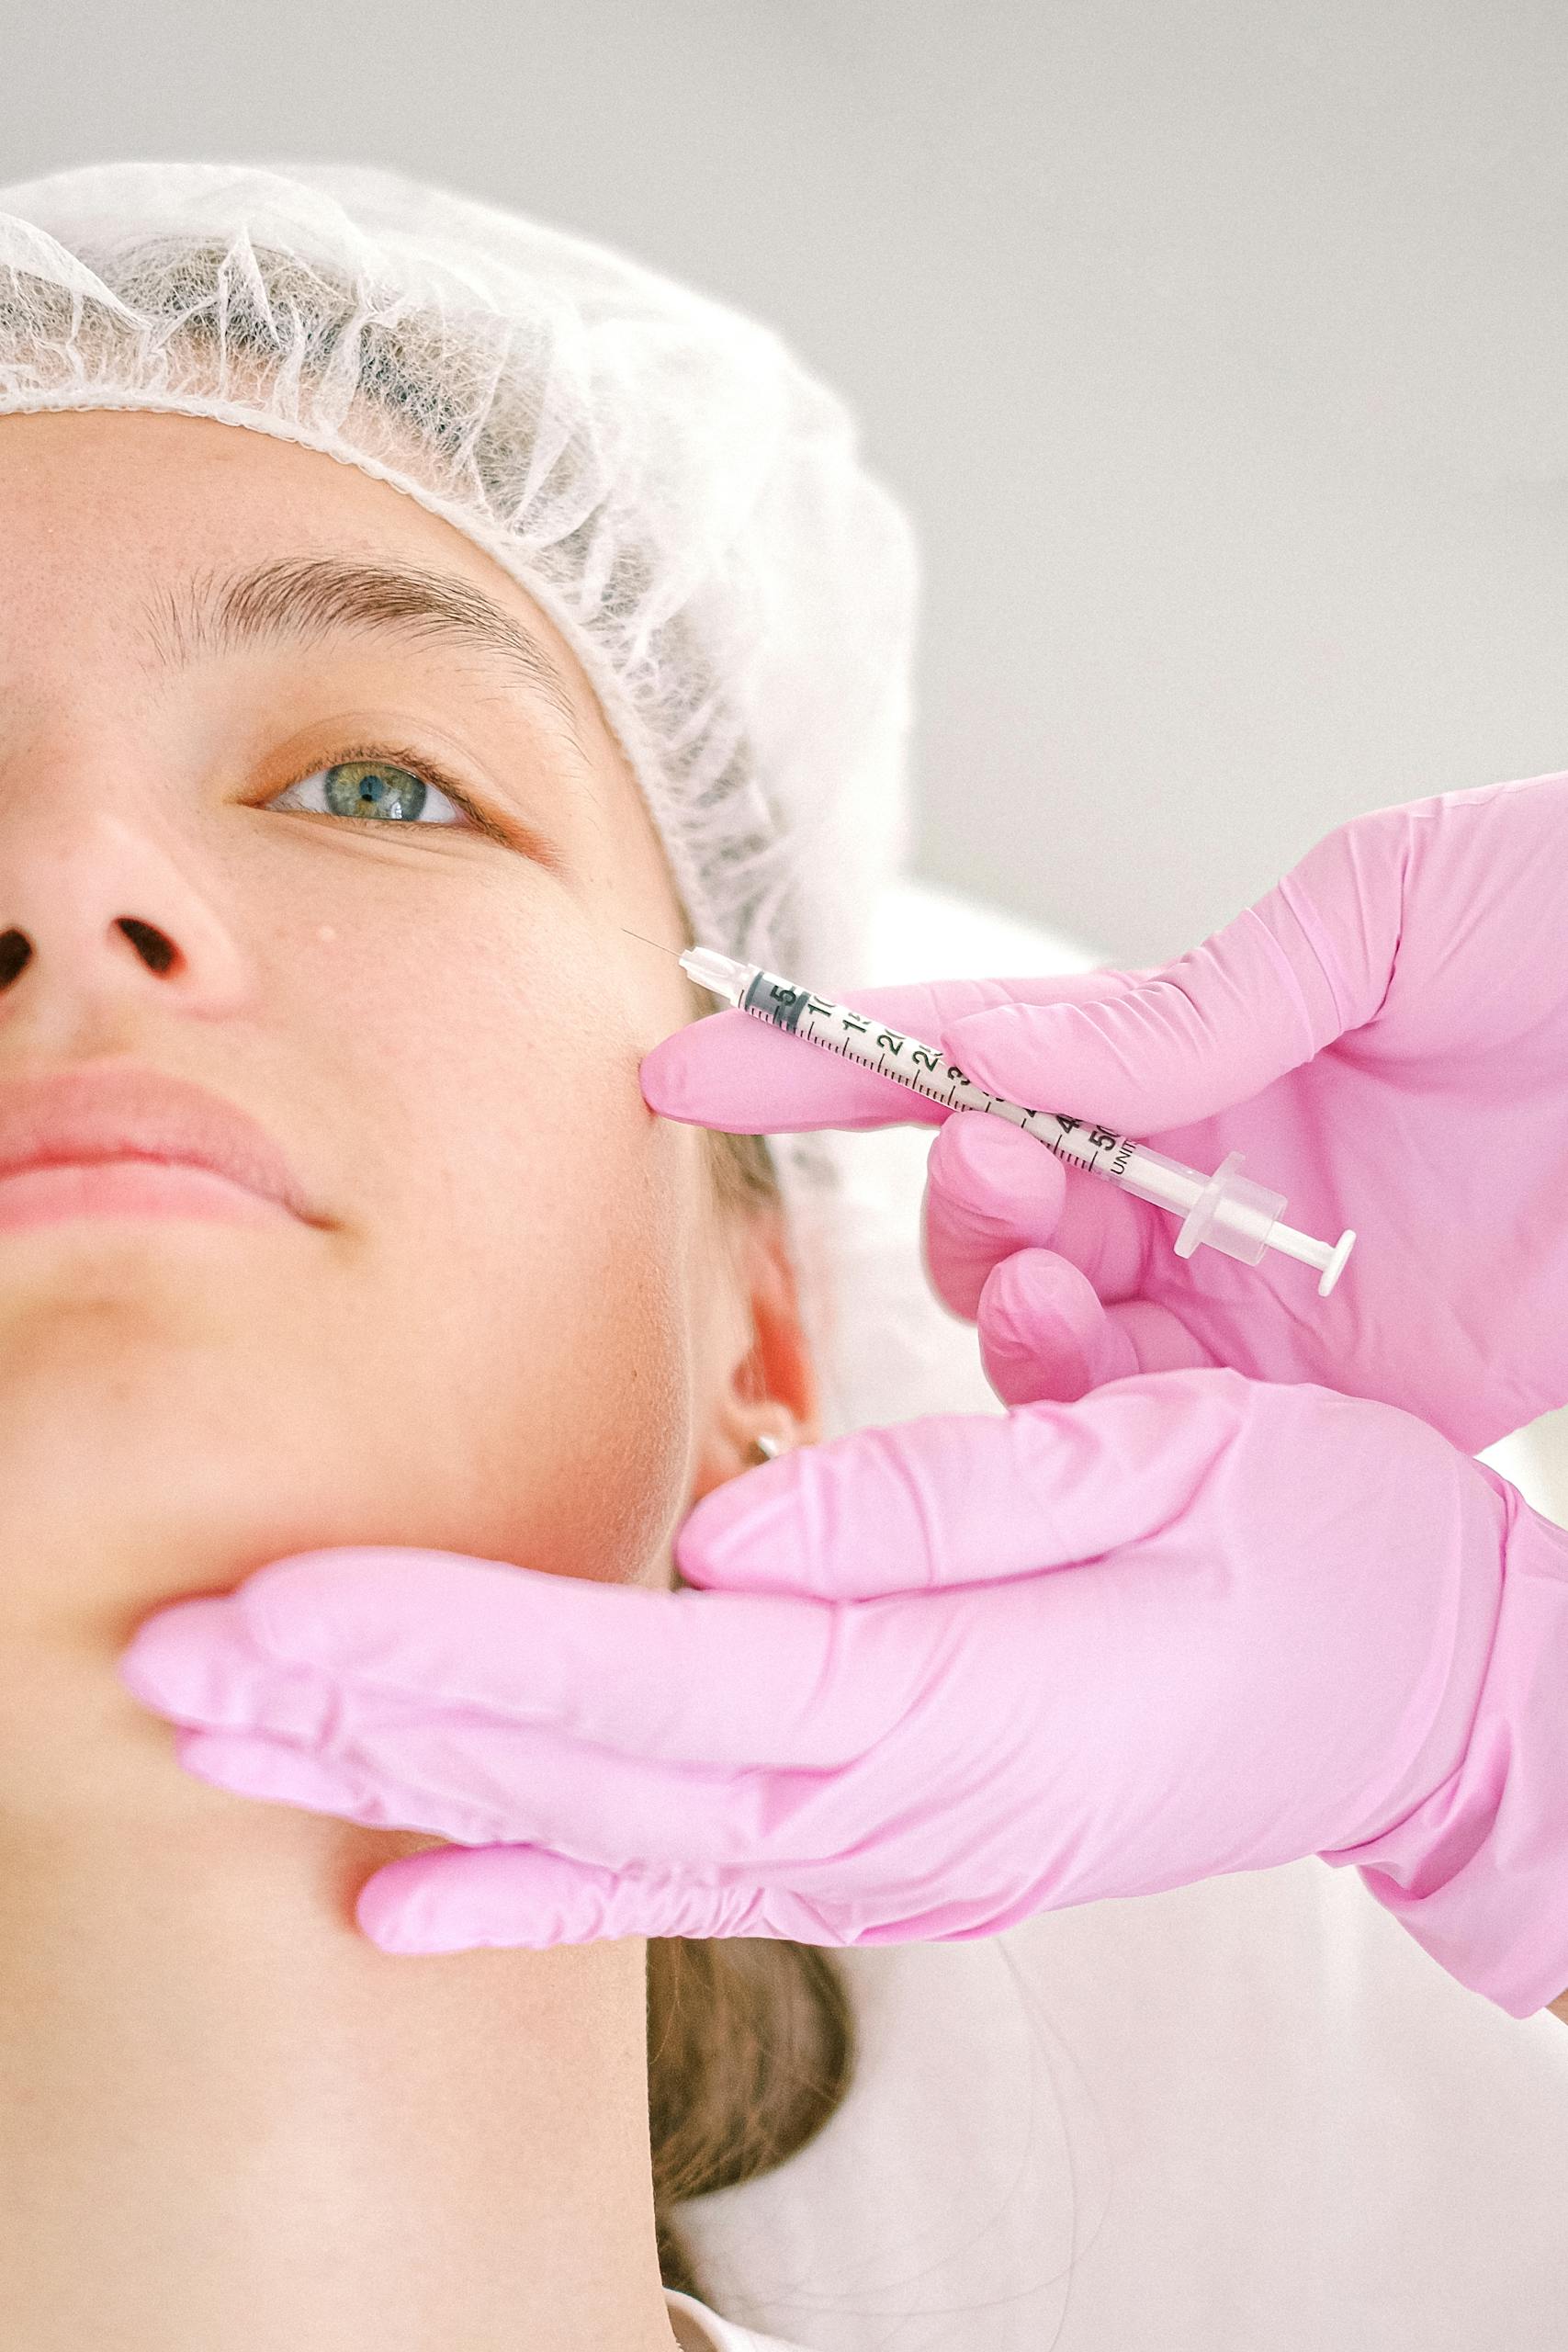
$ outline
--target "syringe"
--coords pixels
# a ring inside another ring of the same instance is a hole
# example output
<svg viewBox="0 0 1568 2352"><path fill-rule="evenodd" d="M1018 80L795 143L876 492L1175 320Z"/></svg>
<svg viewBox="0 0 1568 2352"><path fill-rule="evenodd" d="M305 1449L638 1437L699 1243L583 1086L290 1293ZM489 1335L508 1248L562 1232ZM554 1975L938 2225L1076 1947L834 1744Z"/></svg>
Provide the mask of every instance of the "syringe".
<svg viewBox="0 0 1568 2352"><path fill-rule="evenodd" d="M1202 1242L1250 1265L1271 1248L1320 1270L1318 1295L1326 1298L1338 1280L1357 1235L1348 1228L1335 1244L1320 1241L1279 1221L1287 1199L1239 1174L1244 1156L1232 1151L1212 1176L1083 1118L1037 1111L989 1094L932 1047L756 967L699 945L680 955L679 961L694 981L737 1008L856 1062L952 1108L976 1109L999 1115L1042 1140L1057 1158L1103 1177L1128 1192L1184 1219L1173 1247L1185 1259Z"/></svg>

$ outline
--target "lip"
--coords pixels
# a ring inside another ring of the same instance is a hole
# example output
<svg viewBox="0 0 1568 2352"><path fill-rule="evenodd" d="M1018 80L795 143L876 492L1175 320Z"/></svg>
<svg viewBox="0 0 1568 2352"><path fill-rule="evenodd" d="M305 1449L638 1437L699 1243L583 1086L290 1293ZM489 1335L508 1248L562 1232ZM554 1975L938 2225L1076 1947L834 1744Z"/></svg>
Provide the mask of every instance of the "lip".
<svg viewBox="0 0 1568 2352"><path fill-rule="evenodd" d="M264 1128L234 1105L189 1081L143 1067L99 1063L26 1078L0 1079L0 1182L31 1171L138 1161L208 1171L311 1225L326 1223L313 1210L283 1151Z"/></svg>

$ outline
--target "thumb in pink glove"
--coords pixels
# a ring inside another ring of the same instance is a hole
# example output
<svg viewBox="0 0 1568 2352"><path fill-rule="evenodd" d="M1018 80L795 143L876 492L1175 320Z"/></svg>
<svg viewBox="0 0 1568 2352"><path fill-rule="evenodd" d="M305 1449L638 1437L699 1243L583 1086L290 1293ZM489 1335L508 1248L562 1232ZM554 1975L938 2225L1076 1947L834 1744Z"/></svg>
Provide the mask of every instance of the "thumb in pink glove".
<svg viewBox="0 0 1568 2352"><path fill-rule="evenodd" d="M865 1430L770 1464L703 1500L682 1527L676 1556L692 1591L607 1587L434 1553L340 1550L269 1564L226 1598L178 1601L144 1622L120 1662L125 1686L179 1724L186 1767L242 1792L449 1838L470 1850L400 1858L361 1890L359 1922L384 1949L428 1951L645 1936L775 1936L834 1946L990 1937L1039 1912L1322 1855L1360 1867L1371 1890L1451 1974L1522 2017L1568 1985L1568 1543L1500 1481L1410 1415L1311 1387L1257 1385L1230 1371L1191 1371L1122 1380L1082 1401Z"/></svg>

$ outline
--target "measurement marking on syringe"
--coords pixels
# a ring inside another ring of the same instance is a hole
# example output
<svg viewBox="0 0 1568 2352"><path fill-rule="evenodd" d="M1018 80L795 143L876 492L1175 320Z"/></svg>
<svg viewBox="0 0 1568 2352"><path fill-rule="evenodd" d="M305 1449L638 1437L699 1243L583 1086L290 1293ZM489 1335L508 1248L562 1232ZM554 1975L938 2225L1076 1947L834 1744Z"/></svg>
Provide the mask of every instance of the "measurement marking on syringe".
<svg viewBox="0 0 1568 2352"><path fill-rule="evenodd" d="M710 948L696 945L676 958L690 978L708 992L908 1089L946 1108L982 1108L1042 1140L1059 1161L1107 1180L1162 1212L1183 1219L1176 1253L1186 1259L1202 1243L1249 1265L1257 1265L1266 1249L1278 1250L1320 1270L1319 1296L1326 1298L1338 1280L1357 1236L1349 1228L1332 1245L1281 1224L1286 1197L1240 1174L1242 1155L1233 1151L1213 1173L1187 1166L1144 1143L1078 1117L1043 1112L985 1093L954 1065L948 1063L946 1090L930 1077L942 1061L941 1049L918 1043L845 1005L834 1004L761 967ZM853 1053L840 1036L852 1031L863 1045ZM840 1037L821 1033L818 1020L840 1030ZM906 1046L921 1075L902 1061ZM967 1091L962 1105L956 1089L961 1082ZM868 1035L875 1038L874 1049L863 1047Z"/></svg>
<svg viewBox="0 0 1568 2352"><path fill-rule="evenodd" d="M884 1060L870 1061L862 1054L852 1054L846 1042L836 1039L811 1024L803 1024L796 1034L802 1035L809 1041L873 1070L876 1075L896 1076ZM897 1080L919 1092L927 1099L951 1109L958 1107L956 1081L951 1083L944 1093L931 1084L928 1078L898 1073ZM987 1094L980 1108L989 1111L996 1098ZM772 1015L764 1013L761 1017L772 1020Z"/></svg>

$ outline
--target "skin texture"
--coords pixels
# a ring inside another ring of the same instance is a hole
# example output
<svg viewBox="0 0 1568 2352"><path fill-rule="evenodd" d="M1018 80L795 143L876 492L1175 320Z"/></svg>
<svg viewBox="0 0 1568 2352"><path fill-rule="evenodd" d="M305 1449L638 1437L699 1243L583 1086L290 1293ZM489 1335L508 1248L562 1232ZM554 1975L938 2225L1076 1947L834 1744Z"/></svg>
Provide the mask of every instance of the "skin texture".
<svg viewBox="0 0 1568 2352"><path fill-rule="evenodd" d="M640 1056L694 1012L679 967L620 930L678 943L682 915L643 799L571 652L530 600L462 536L387 485L314 453L210 421L131 412L0 419L0 931L23 930L35 952L0 998L0 1079L125 1062L195 1080L256 1117L287 1151L320 1223L79 1218L0 1235L0 2341L49 2352L95 2340L112 2309L117 2352L247 2352L309 2342L319 2352L666 2351L672 2339L654 2258L640 1941L409 1960L378 1953L353 1922L356 1891L382 1862L441 1842L232 1796L180 1770L171 1724L136 1705L112 1670L137 1623L170 1600L226 1590L276 1555L338 1543L432 1546L582 1577L671 1585L673 1532L695 1498L745 1468L757 1430L809 1439L817 1412L782 1236L771 1216L720 1225L700 1130L654 1119L637 1089ZM258 643L166 669L141 633L194 575L314 555L380 562L466 581L530 629L567 682L571 715L434 638ZM315 814L267 804L363 742L425 747L498 828ZM118 927L123 916L157 927L179 952L159 973Z"/></svg>

